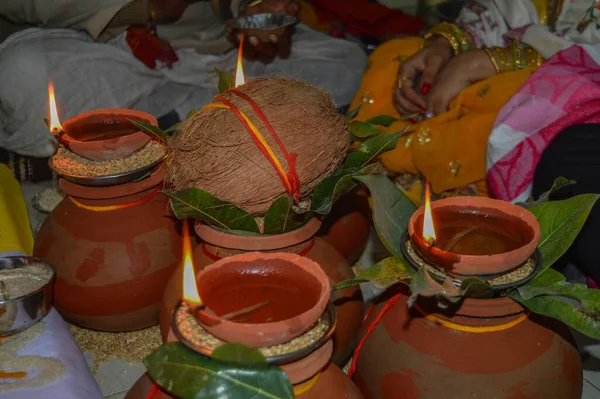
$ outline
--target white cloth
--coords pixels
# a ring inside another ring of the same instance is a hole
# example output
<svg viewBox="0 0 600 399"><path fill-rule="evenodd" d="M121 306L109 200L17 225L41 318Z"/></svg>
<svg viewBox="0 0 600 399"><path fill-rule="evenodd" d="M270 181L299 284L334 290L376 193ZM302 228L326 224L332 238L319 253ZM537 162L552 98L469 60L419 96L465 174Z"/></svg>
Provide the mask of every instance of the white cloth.
<svg viewBox="0 0 600 399"><path fill-rule="evenodd" d="M65 120L80 113L95 109L119 107L141 110L160 117L175 109L183 119L191 109L200 109L217 93L217 78L213 68L234 72L237 54L234 50L224 54L201 54L189 48L176 51L180 59L171 69L150 70L134 57L123 34L107 43L97 43L86 33L69 30L31 28L12 35L0 45L0 147L25 155L36 156L50 156L54 150L54 141L42 119L48 116L48 81L53 81L61 120ZM358 88L368 58L357 45L325 35L299 24L293 37L292 54L289 59L277 59L272 63L246 62L244 66L248 78L275 74L308 81L329 91L338 105L348 105Z"/></svg>

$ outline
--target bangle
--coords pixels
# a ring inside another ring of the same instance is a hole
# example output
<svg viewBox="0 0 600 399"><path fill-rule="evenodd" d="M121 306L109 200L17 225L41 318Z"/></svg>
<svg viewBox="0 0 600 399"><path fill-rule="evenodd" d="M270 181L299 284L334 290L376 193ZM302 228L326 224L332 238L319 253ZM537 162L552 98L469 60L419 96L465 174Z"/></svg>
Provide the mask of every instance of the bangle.
<svg viewBox="0 0 600 399"><path fill-rule="evenodd" d="M511 46L513 52L514 66L514 70L519 70L524 69L528 66L527 65L523 58L523 48L519 40L516 39L511 43L510 48Z"/></svg>
<svg viewBox="0 0 600 399"><path fill-rule="evenodd" d="M490 49L486 47L483 47L484 52L485 51L489 58L492 63L493 64L497 74L500 74L502 71L495 57Z"/></svg>
<svg viewBox="0 0 600 399"><path fill-rule="evenodd" d="M509 57L511 56L507 56L506 52L504 51L507 49L500 47L494 47L494 50L496 54L497 54L500 61L502 72L512 71L514 69L513 66L513 61L515 61Z"/></svg>
<svg viewBox="0 0 600 399"><path fill-rule="evenodd" d="M524 60L527 68L533 68L538 67L544 62L544 58L534 49L531 47L527 46L524 50Z"/></svg>
<svg viewBox="0 0 600 399"><path fill-rule="evenodd" d="M461 52L466 52L474 47L473 40L470 34L454 24L446 22L444 22L435 26L425 34L422 48L430 44L431 40L434 36L443 36L450 44L454 51L455 55L457 55Z"/></svg>

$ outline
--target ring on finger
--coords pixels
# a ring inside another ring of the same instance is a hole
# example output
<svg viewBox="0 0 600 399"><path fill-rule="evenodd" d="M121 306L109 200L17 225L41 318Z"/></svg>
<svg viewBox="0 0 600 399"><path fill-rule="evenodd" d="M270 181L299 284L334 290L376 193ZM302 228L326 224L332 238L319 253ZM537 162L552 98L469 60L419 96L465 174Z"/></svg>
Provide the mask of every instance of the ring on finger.
<svg viewBox="0 0 600 399"><path fill-rule="evenodd" d="M402 76L398 78L398 88L403 88L404 84L405 81L409 81L409 78L405 77L406 76Z"/></svg>

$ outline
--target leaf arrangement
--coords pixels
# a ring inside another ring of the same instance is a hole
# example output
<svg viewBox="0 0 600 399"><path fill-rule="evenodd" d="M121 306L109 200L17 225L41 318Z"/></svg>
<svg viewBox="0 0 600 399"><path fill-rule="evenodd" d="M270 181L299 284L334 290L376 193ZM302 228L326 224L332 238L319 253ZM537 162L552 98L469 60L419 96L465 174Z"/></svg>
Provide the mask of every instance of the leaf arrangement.
<svg viewBox="0 0 600 399"><path fill-rule="evenodd" d="M389 134L383 134L381 127L388 127L399 119L386 115L380 115L366 122L350 121L349 128L352 139L361 143L332 174L324 179L315 187L310 200L310 206L303 207L295 206L291 198L287 197L279 198L271 204L264 217L263 234L274 235L296 230L313 217L328 214L331 210L334 203L341 197L354 189L358 184L357 177L379 173L380 165L375 159L381 154L394 149L405 130ZM171 206L177 218L190 218L202 221L216 228L235 234L252 235L259 234L259 226L251 214L230 202L220 200L208 192L197 188L189 188L182 191L165 191L171 199ZM167 143L170 134L180 126L178 124L164 131L155 126L135 121L131 121L140 129ZM234 79L232 75L214 68L219 78L218 89L222 92L234 86ZM360 107L347 112L346 118L352 121L359 113Z"/></svg>
<svg viewBox="0 0 600 399"><path fill-rule="evenodd" d="M586 335L600 339L600 290L589 289L585 285L568 283L562 274L550 268L570 247L584 224L592 208L600 196L595 194L586 194L560 201L548 201L551 192L574 182L563 178L558 178L549 192L545 193L535 202L520 205L526 208L536 216L541 230L539 249L542 255L542 268L532 280L517 288L509 289L499 295L509 297L536 313L557 319ZM361 176L356 178L368 186L374 202L373 218L375 227L383 243L392 256L361 272L353 279L338 283L337 290L363 282L371 281L379 286L386 287L399 282L409 285L412 293L409 303L410 306L418 296L434 296L441 302L457 302L466 297L477 298L490 298L492 294L491 286L485 281L475 278L464 279L458 288L449 278L441 284L434 280L423 267L416 271L403 257L401 250L401 240L408 224L409 219L416 209L413 203L385 176Z"/></svg>
<svg viewBox="0 0 600 399"><path fill-rule="evenodd" d="M185 347L182 343L171 342L161 346L143 360L151 379L164 390L171 394L183 399L210 399L220 397L239 399L253 398L258 399L294 399L293 388L285 372L277 367L268 365L262 353L257 349L252 349L238 343L227 343L215 349L210 358L202 356Z"/></svg>

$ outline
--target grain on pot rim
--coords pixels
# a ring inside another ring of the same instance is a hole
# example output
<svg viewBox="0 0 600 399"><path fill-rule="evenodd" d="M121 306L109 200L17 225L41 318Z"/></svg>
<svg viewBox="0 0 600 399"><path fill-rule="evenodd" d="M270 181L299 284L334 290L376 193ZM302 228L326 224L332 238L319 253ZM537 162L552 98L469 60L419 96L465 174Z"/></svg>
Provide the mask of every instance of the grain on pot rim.
<svg viewBox="0 0 600 399"><path fill-rule="evenodd" d="M165 156L167 147L155 140L152 140L138 151L129 157L121 159L104 161L95 161L84 158L62 147L58 151L51 159L52 164L58 174L64 174L82 177L88 177L111 176L136 170L152 164Z"/></svg>

